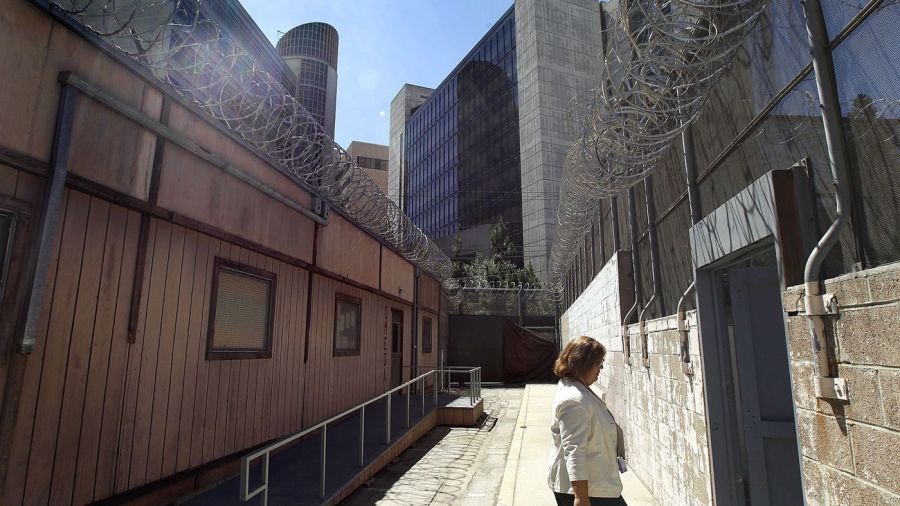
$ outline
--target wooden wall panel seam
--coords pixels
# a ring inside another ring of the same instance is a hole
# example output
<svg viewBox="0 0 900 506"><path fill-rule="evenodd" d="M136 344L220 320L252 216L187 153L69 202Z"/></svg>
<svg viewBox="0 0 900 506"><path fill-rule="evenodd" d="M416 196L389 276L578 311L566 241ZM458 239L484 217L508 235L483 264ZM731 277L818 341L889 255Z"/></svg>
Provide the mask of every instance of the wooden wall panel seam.
<svg viewBox="0 0 900 506"><path fill-rule="evenodd" d="M70 194L62 229L61 247L66 247L68 262L58 262L56 281L53 293L44 352L39 379L37 398L27 464L24 497L42 502L48 501L54 455L47 455L55 451L56 429L52 427L54 417L58 425L59 414L54 404L61 406L62 399L56 400L55 378L64 368L58 361L67 358L69 345L64 346L66 358L62 356L62 343L57 342L71 335L75 309L82 258L89 217L90 196ZM61 276L66 270L78 268L79 272ZM53 438L53 449L47 448L50 436ZM73 240L76 244L73 249L69 249ZM54 362L47 368L47 360ZM59 311L67 313L60 318ZM65 307L60 310L60 303ZM71 220L77 220L74 225ZM60 289L60 280L63 284Z"/></svg>

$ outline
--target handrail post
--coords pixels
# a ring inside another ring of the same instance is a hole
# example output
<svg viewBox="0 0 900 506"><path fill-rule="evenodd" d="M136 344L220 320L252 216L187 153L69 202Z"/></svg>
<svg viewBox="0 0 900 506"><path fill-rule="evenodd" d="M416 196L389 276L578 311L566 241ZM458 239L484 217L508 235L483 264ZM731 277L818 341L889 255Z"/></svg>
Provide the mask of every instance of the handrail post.
<svg viewBox="0 0 900 506"><path fill-rule="evenodd" d="M391 399L393 394L392 392L387 395L386 410L386 415L385 438L385 443L388 444L390 443L391 435Z"/></svg>
<svg viewBox="0 0 900 506"><path fill-rule="evenodd" d="M438 396L438 380L441 374L441 371L435 371L432 376L433 382L433 387L434 405L435 409L437 408Z"/></svg>
<svg viewBox="0 0 900 506"><path fill-rule="evenodd" d="M320 492L319 496L324 499L325 495L326 464L327 436L327 424L322 427L321 451L320 470Z"/></svg>
<svg viewBox="0 0 900 506"><path fill-rule="evenodd" d="M359 463L360 467L364 467L364 455L365 433L365 405L361 406L360 421L360 440L359 459Z"/></svg>
<svg viewBox="0 0 900 506"><path fill-rule="evenodd" d="M407 385L406 406L406 427L409 428L410 426L410 400L412 393L412 383Z"/></svg>
<svg viewBox="0 0 900 506"><path fill-rule="evenodd" d="M474 369L473 369L469 371L469 378L470 402L473 407L475 403L474 396Z"/></svg>
<svg viewBox="0 0 900 506"><path fill-rule="evenodd" d="M421 413L424 418L425 410L425 379L424 376L421 380Z"/></svg>

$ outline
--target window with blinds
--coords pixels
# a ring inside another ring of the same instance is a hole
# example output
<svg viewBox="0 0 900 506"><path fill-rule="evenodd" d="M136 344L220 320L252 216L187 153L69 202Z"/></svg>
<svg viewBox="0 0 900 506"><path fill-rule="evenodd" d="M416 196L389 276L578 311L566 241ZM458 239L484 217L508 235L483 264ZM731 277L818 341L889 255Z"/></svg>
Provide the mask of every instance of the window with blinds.
<svg viewBox="0 0 900 506"><path fill-rule="evenodd" d="M334 356L351 355L360 355L360 319L361 305L360 300L355 298L346 296L341 294L337 294L335 301L334 341L333 352Z"/></svg>
<svg viewBox="0 0 900 506"><path fill-rule="evenodd" d="M432 319L428 318L423 318L422 353L432 353Z"/></svg>
<svg viewBox="0 0 900 506"><path fill-rule="evenodd" d="M273 308L275 281L275 274L219 258L215 262L212 286L212 296L213 306L211 306L207 353L207 359L271 358L271 348L274 314Z"/></svg>

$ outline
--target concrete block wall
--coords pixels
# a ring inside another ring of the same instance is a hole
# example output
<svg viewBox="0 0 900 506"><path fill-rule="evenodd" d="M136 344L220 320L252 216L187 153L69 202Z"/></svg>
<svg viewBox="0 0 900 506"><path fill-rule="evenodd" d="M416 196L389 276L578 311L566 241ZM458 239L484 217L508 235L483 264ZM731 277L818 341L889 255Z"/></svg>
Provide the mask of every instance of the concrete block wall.
<svg viewBox="0 0 900 506"><path fill-rule="evenodd" d="M625 433L630 469L646 486L661 505L711 505L711 485L699 344L695 314L689 313L689 349L695 372L693 376L683 374L680 359L680 338L674 316L647 322L649 367L643 367L638 325L630 326L632 365L626 365L621 332L622 299L630 300L630 295L621 293L631 282L621 264L627 264L627 255L620 254L612 258L561 318L563 343L577 336L586 335L597 339L607 347L608 355L598 386Z"/></svg>
<svg viewBox="0 0 900 506"><path fill-rule="evenodd" d="M900 446L900 263L827 280L826 291L835 294L840 308L839 315L830 321L829 330L839 376L846 379L850 402L844 405L815 399L813 384L815 369L806 317L803 313L803 286L790 288L784 294L795 405L807 504L814 506L879 505L900 504L900 472L897 465L897 453Z"/></svg>

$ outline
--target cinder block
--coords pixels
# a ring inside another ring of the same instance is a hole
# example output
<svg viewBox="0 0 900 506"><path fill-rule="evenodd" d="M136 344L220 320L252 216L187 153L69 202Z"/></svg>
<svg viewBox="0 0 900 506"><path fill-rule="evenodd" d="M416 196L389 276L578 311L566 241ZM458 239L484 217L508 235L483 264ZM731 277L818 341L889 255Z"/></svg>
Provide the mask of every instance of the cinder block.
<svg viewBox="0 0 900 506"><path fill-rule="evenodd" d="M880 390L882 397L885 419L885 425L891 428L900 430L900 370L885 370L883 369L879 371L878 377Z"/></svg>
<svg viewBox="0 0 900 506"><path fill-rule="evenodd" d="M871 297L872 302L895 301L900 299L900 264L897 268L889 271L872 275L868 278Z"/></svg>
<svg viewBox="0 0 900 506"><path fill-rule="evenodd" d="M792 362L791 367L793 387L794 403L797 408L804 409L812 411L816 410L816 406L815 387L813 378L816 374L815 365L811 363L797 362Z"/></svg>
<svg viewBox="0 0 900 506"><path fill-rule="evenodd" d="M822 467L816 462L808 458L802 458L802 471L804 480L805 494L807 504L812 505L823 505L828 504L827 499L828 495L823 481L822 472Z"/></svg>
<svg viewBox="0 0 900 506"><path fill-rule="evenodd" d="M853 476L821 465L821 472L823 488L822 492L826 499L821 502L808 501L812 504L828 504L846 506L891 506L900 504L900 496L883 491L860 479Z"/></svg>
<svg viewBox="0 0 900 506"><path fill-rule="evenodd" d="M838 304L842 307L863 304L870 301L868 280L864 277L839 280L829 280L825 282L825 292L834 294L837 299Z"/></svg>
<svg viewBox="0 0 900 506"><path fill-rule="evenodd" d="M801 315L787 317L788 348L790 359L794 361L814 362L815 358L812 350L811 339L808 324L808 318Z"/></svg>
<svg viewBox="0 0 900 506"><path fill-rule="evenodd" d="M853 446L853 458L856 469L856 476L872 482L886 489L895 494L900 494L900 475L897 471L897 450L900 446L900 433L886 429L874 428L853 423L850 427L850 436Z"/></svg>
<svg viewBox="0 0 900 506"><path fill-rule="evenodd" d="M881 402L881 394L878 381L878 371L870 368L840 365L839 370L839 376L845 378L847 382L847 390L850 397L850 403L846 407L846 416L851 419L880 425L884 423Z"/></svg>
<svg viewBox="0 0 900 506"><path fill-rule="evenodd" d="M897 327L900 311L900 305L894 304L853 310L842 312L840 317L837 321L839 358L841 362L848 362L859 364L891 366L896 367L900 366L900 334Z"/></svg>
<svg viewBox="0 0 900 506"><path fill-rule="evenodd" d="M803 286L795 286L787 289L783 294L783 307L784 311L789 313L801 311L803 310L803 299L805 292Z"/></svg>
<svg viewBox="0 0 900 506"><path fill-rule="evenodd" d="M853 465L850 438L846 431L846 424L835 417L828 416L820 413L799 409L797 413L797 426L800 437L800 447L802 455L826 464L849 472L853 471Z"/></svg>

